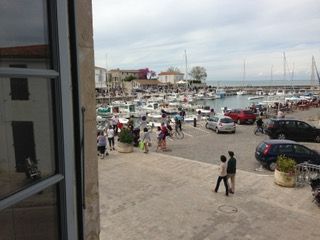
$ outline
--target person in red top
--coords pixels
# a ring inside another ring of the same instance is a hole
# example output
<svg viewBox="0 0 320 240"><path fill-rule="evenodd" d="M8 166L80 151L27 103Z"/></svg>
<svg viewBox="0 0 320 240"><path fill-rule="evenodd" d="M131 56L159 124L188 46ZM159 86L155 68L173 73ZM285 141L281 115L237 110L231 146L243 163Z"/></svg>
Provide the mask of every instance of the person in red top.
<svg viewBox="0 0 320 240"><path fill-rule="evenodd" d="M123 127L123 124L119 121L117 125L118 129L120 129L120 132Z"/></svg>

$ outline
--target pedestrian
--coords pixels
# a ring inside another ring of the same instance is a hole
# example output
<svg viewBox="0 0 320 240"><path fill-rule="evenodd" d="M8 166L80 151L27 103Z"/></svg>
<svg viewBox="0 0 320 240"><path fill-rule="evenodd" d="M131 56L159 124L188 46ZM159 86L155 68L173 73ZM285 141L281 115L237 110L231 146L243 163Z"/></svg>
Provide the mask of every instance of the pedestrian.
<svg viewBox="0 0 320 240"><path fill-rule="evenodd" d="M105 154L108 155L108 153L106 151L106 138L103 131L101 131L98 136L97 138L97 142L99 154L101 159L103 159Z"/></svg>
<svg viewBox="0 0 320 240"><path fill-rule="evenodd" d="M157 146L156 151L158 151L159 147L161 150L162 144L162 140L163 138L161 128L159 125L157 128L157 133L156 131L158 143Z"/></svg>
<svg viewBox="0 0 320 240"><path fill-rule="evenodd" d="M149 133L148 128L144 128L143 131L144 132L143 136L140 141L143 141L144 145L144 153L148 153L149 149L149 146L151 146L151 140L150 131Z"/></svg>
<svg viewBox="0 0 320 240"><path fill-rule="evenodd" d="M107 128L107 135L110 148L110 151L115 150L114 143L114 139L115 131L112 126L109 126L108 130Z"/></svg>
<svg viewBox="0 0 320 240"><path fill-rule="evenodd" d="M235 190L235 184L236 166L236 158L234 156L234 152L232 151L228 151L229 157L230 157L227 164L227 175L229 187L229 193L234 194ZM229 180L230 178L230 183L232 184L229 184Z"/></svg>
<svg viewBox="0 0 320 240"><path fill-rule="evenodd" d="M116 136L118 132L118 125L119 119L117 114L114 114L112 118L111 119L113 127L115 134Z"/></svg>
<svg viewBox="0 0 320 240"><path fill-rule="evenodd" d="M167 148L166 142L166 138L169 134L169 130L168 129L164 123L161 123L161 133L162 139L161 144L161 148L164 152Z"/></svg>
<svg viewBox="0 0 320 240"><path fill-rule="evenodd" d="M223 180L225 187L225 191L226 189L225 195L228 196L228 190L227 173L227 166L226 162L227 160L226 156L222 155L220 157L221 162L219 166L219 174L214 192L218 192L221 180Z"/></svg>

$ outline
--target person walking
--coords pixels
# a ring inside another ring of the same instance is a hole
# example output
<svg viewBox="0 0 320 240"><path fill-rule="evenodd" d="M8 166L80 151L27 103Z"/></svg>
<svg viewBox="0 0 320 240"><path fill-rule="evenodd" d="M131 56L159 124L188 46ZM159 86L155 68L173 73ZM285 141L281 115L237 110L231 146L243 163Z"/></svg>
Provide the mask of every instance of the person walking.
<svg viewBox="0 0 320 240"><path fill-rule="evenodd" d="M225 186L225 190L226 190L225 194L227 197L229 192L228 190L227 173L227 166L226 162L227 160L226 156L222 155L220 157L221 162L219 166L219 174L214 192L218 192L221 180L223 180Z"/></svg>
<svg viewBox="0 0 320 240"><path fill-rule="evenodd" d="M151 140L150 131L149 133L148 128L144 128L143 131L144 132L143 136L141 140L142 141L144 142L144 153L148 153L149 151L149 147L151 144Z"/></svg>
<svg viewBox="0 0 320 240"><path fill-rule="evenodd" d="M101 159L103 159L105 154L109 155L106 152L106 138L103 131L101 131L98 136L97 138L97 142L99 154Z"/></svg>
<svg viewBox="0 0 320 240"><path fill-rule="evenodd" d="M110 125L107 131L107 135L110 148L110 151L115 150L114 144L115 146L114 139L115 131L111 125Z"/></svg>
<svg viewBox="0 0 320 240"><path fill-rule="evenodd" d="M234 194L235 190L235 184L236 166L236 158L234 156L234 152L232 151L228 151L229 157L230 157L227 164L227 173L228 185L229 183L229 178L231 183L229 186L229 192L232 194Z"/></svg>

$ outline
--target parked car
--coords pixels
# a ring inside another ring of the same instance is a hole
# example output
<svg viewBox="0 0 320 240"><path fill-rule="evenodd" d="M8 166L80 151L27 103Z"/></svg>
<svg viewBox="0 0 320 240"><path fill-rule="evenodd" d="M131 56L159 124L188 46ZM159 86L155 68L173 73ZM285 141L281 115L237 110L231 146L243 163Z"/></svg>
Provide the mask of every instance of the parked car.
<svg viewBox="0 0 320 240"><path fill-rule="evenodd" d="M255 152L255 156L256 160L260 162L264 166L273 171L275 170L276 166L276 160L279 155L284 155L291 158L295 160L297 164L301 163L306 162L317 165L320 165L320 152L310 149L307 147L294 141L290 140L267 139L260 143L256 148Z"/></svg>
<svg viewBox="0 0 320 240"><path fill-rule="evenodd" d="M320 129L313 126L303 121L292 119L270 119L265 130L265 131L269 136L272 139L276 138L279 139L288 139L298 141L312 141L320 143Z"/></svg>
<svg viewBox="0 0 320 240"><path fill-rule="evenodd" d="M227 116L231 117L234 121L235 122L239 124L245 123L249 122L248 123L252 124L254 123L256 119L256 115L250 110L242 109L230 109L232 110L228 110L223 114L226 116Z"/></svg>
<svg viewBox="0 0 320 240"><path fill-rule="evenodd" d="M211 129L216 131L216 133L224 132L228 132L235 133L236 129L236 126L232 118L222 115L216 115L212 117L210 117L208 118L205 126L207 127L205 128Z"/></svg>

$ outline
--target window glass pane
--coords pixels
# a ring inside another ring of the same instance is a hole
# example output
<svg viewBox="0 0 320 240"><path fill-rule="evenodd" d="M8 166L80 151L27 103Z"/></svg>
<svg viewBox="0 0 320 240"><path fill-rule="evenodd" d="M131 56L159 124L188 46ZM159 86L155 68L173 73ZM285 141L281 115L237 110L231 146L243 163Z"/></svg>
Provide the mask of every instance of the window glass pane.
<svg viewBox="0 0 320 240"><path fill-rule="evenodd" d="M0 199L7 195L44 178L52 175L56 172L54 148L54 138L53 103L52 82L54 80L42 78L31 78L28 79L28 90L30 93L28 100L22 101L17 101L12 98L11 92L12 82L9 78L0 78L0 174Z"/></svg>
<svg viewBox="0 0 320 240"><path fill-rule="evenodd" d="M59 239L59 232L58 223L59 219L57 201L56 187L50 187L42 192L31 197L11 207L0 212L0 240L22 240L26 239L39 240L52 240Z"/></svg>
<svg viewBox="0 0 320 240"><path fill-rule="evenodd" d="M2 0L1 3L0 26L0 67L7 67L11 64L27 64L27 68L50 68L50 59L49 36L47 16L47 7L46 0L35 0L31 1L19 0Z"/></svg>

